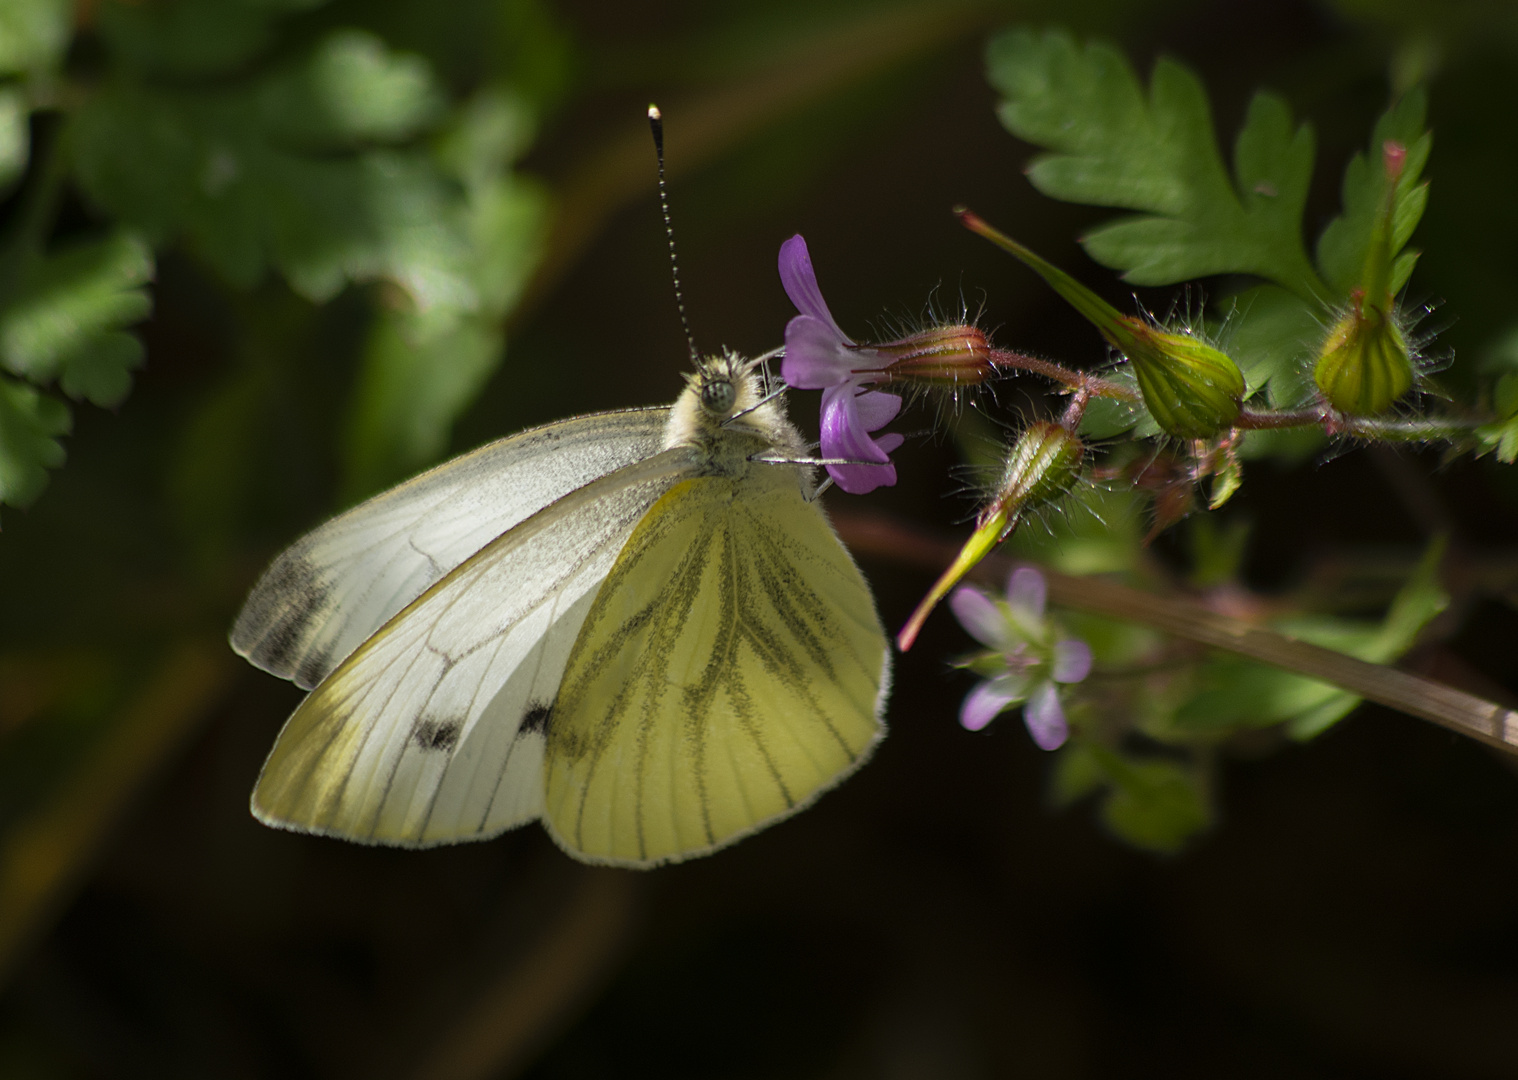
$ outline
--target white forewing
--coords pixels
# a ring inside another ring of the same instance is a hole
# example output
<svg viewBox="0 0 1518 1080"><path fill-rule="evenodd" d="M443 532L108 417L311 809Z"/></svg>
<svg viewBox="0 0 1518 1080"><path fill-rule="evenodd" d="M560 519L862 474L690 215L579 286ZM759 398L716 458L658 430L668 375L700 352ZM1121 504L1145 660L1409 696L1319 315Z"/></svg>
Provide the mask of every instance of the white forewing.
<svg viewBox="0 0 1518 1080"><path fill-rule="evenodd" d="M255 814L270 824L364 841L418 846L489 837L542 813L543 726L576 637L602 582L638 521L666 490L698 468L690 448L671 449L578 488L489 543L388 622L313 691L287 722L262 773L252 801Z"/></svg>
<svg viewBox="0 0 1518 1080"><path fill-rule="evenodd" d="M233 649L263 669L310 690L400 610L498 536L584 484L659 452L668 407L589 415L530 430L487 445L429 471L346 512L300 539L274 561L250 594L230 636Z"/></svg>

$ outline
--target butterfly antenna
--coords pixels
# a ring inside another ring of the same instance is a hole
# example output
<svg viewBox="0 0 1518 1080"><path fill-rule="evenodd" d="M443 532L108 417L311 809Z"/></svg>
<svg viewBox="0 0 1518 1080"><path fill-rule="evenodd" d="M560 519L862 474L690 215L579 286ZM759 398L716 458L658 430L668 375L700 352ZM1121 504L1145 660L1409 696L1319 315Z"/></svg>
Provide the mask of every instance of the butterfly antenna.
<svg viewBox="0 0 1518 1080"><path fill-rule="evenodd" d="M692 362L699 366L700 358L685 310L679 276L677 255L666 184L663 139L662 114L656 105L651 104L648 109L648 117L655 146L658 164L658 187L661 207L668 241L672 276L679 317L686 336Z"/></svg>

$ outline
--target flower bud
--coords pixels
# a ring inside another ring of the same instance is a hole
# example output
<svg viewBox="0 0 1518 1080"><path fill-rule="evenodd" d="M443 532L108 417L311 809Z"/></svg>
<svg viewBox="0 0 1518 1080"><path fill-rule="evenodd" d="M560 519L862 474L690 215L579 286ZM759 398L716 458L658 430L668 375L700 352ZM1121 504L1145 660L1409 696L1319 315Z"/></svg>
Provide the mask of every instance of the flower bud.
<svg viewBox="0 0 1518 1080"><path fill-rule="evenodd" d="M977 527L983 527L998 519L1007 527L1001 538L1010 533L1014 518L1028 510L1047 503L1068 491L1078 479L1085 452L1082 442L1070 431L1055 422L1034 423L1024 432L1010 452L997 490L992 500L977 516Z"/></svg>
<svg viewBox="0 0 1518 1080"><path fill-rule="evenodd" d="M1162 330L1130 317L1123 317L1126 325L1103 335L1130 360L1147 408L1160 428L1170 435L1191 439L1212 437L1232 427L1239 414L1245 389L1243 373L1226 354L1190 335Z"/></svg>
<svg viewBox="0 0 1518 1080"><path fill-rule="evenodd" d="M1358 289L1349 310L1331 329L1314 367L1314 379L1326 399L1339 412L1358 416L1373 415L1385 411L1412 387L1413 367L1406 341L1393 319L1382 308L1365 304Z"/></svg>
<svg viewBox="0 0 1518 1080"><path fill-rule="evenodd" d="M902 652L910 648L929 613L981 560L1012 533L1026 512L1051 501L1068 491L1079 478L1085 452L1084 444L1071 432L1053 421L1032 424L1011 449L996 492L978 516L976 529L952 563L925 596L897 638Z"/></svg>
<svg viewBox="0 0 1518 1080"><path fill-rule="evenodd" d="M888 343L871 345L869 349L890 361L882 369L884 384L904 383L952 387L982 383L996 372L990 344L982 330L971 325L950 325L931 328Z"/></svg>
<svg viewBox="0 0 1518 1080"><path fill-rule="evenodd" d="M1398 183L1405 169L1406 149L1399 143L1389 140L1383 146L1384 192L1373 223L1359 285L1351 294L1349 308L1328 332L1314 367L1314 379L1327 401L1340 412L1352 415L1373 415L1384 411L1410 390L1415 376L1409 348L1394 318L1395 298L1391 295L1394 222Z"/></svg>
<svg viewBox="0 0 1518 1080"><path fill-rule="evenodd" d="M1208 438L1219 434L1232 426L1239 414L1245 389L1244 375L1227 355L1189 334L1162 330L1140 319L1124 315L1084 285L1016 241L1000 233L971 212L960 209L959 218L968 227L1005 249L1034 271L1096 327L1106 340L1132 362L1146 406L1163 432L1182 438Z"/></svg>

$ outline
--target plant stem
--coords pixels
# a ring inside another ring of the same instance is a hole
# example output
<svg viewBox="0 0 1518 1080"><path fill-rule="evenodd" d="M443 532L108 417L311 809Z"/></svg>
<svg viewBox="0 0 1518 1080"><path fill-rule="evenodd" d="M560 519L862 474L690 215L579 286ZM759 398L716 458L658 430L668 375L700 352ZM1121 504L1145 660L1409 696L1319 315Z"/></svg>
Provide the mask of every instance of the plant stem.
<svg viewBox="0 0 1518 1080"><path fill-rule="evenodd" d="M1518 711L1407 672L1368 662L1223 615L1182 597L1155 595L1102 578L1073 576L1042 567L1051 600L1056 604L1143 625L1337 686L1358 696L1432 722L1509 753L1518 754ZM847 545L859 554L936 570L954 559L959 545L880 515L833 514L834 527ZM994 554L987 557L968 575L988 582L1003 580L1014 563L1009 557Z"/></svg>
<svg viewBox="0 0 1518 1080"><path fill-rule="evenodd" d="M1078 370L1067 368L1056 363L1009 350L993 349L990 354L992 364L999 369L1021 370L1040 375L1077 391L1085 391L1090 396L1104 397L1130 402L1140 402L1140 395L1136 389L1111 380L1103 379Z"/></svg>

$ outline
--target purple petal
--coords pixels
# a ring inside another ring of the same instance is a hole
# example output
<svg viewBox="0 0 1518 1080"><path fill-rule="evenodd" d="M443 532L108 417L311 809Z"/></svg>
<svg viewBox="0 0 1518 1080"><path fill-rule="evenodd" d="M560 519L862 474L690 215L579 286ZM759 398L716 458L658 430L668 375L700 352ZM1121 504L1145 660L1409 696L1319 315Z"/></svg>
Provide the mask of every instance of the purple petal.
<svg viewBox="0 0 1518 1080"><path fill-rule="evenodd" d="M823 457L880 462L880 465L827 465L826 470L842 490L851 494L864 494L880 486L895 485L896 471L889 460L889 450L900 445L900 437L884 436L878 441L869 437L869 430L858 415L858 403L863 398L891 398L899 410L900 398L876 392L860 395L852 385L824 390L822 402L821 448ZM873 400L865 405L874 418L886 410Z"/></svg>
<svg viewBox="0 0 1518 1080"><path fill-rule="evenodd" d="M871 391L855 395L852 404L855 417L865 432L872 432L883 427L896 417L900 411L903 403L902 398L897 395L876 391Z"/></svg>
<svg viewBox="0 0 1518 1080"><path fill-rule="evenodd" d="M1033 740L1042 750L1051 751L1062 745L1068 737L1068 728L1058 694L1053 684L1045 681L1036 689L1024 708L1024 721Z"/></svg>
<svg viewBox="0 0 1518 1080"><path fill-rule="evenodd" d="M1090 648L1085 642L1079 639L1070 639L1059 642L1055 645L1051 675L1055 681L1063 683L1074 683L1082 681L1090 672L1093 660Z"/></svg>
<svg viewBox="0 0 1518 1080"><path fill-rule="evenodd" d="M949 606L954 615L968 633L983 644L996 649L1003 649L1007 636L1007 629L1005 616L995 603L977 588L961 586L950 595Z"/></svg>
<svg viewBox="0 0 1518 1080"><path fill-rule="evenodd" d="M783 287L794 305L802 314L814 317L827 325L839 339L845 342L849 340L835 322L821 294L806 244L802 236L797 234L783 243L780 250L778 264Z"/></svg>
<svg viewBox="0 0 1518 1080"><path fill-rule="evenodd" d="M963 727L972 731L979 731L1006 708L1017 700L1017 696L994 682L989 681L977 684L964 699L960 712L960 721Z"/></svg>
<svg viewBox="0 0 1518 1080"><path fill-rule="evenodd" d="M1031 567L1020 567L1013 571L1008 580L1007 597L1013 613L1021 621L1036 625L1042 619L1046 603L1047 587L1043 574Z"/></svg>
<svg viewBox="0 0 1518 1080"><path fill-rule="evenodd" d="M852 351L845 348L845 341L833 326L811 315L798 315L790 320L784 330L785 352L781 367L782 377L789 386L800 389L822 389L846 384L851 380L855 361Z"/></svg>

